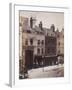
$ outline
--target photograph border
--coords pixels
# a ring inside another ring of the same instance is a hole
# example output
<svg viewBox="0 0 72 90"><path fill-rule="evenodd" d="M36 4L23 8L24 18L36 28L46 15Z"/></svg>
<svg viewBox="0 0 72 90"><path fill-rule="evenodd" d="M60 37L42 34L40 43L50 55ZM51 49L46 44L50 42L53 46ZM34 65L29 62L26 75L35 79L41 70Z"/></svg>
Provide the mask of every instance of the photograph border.
<svg viewBox="0 0 72 90"><path fill-rule="evenodd" d="M64 47L65 49L65 59L67 60L64 66L65 68L65 70L64 75L65 73L67 74L64 80L64 78L58 78L60 79L56 81L56 78L48 78L44 79L40 80L42 79L36 79L38 80L34 79L26 80L25 79L21 81L18 77L19 77L18 75L19 71L16 69L19 69L19 62L17 62L19 58L19 49L18 51L19 46L17 45L19 40L19 35L18 37L19 30L18 32L19 28L19 24L18 26L19 21L17 16L18 14L18 10L34 10L32 11L36 10L39 11L37 10L41 11L39 10L44 11L42 10L47 11L54 12L52 11L57 12L64 12L65 16L64 15L65 19L64 17L64 23L65 27L64 25L66 31L64 31L65 35L65 38L66 39L69 40L69 35L68 30L67 30L69 26L68 22L69 18L69 8L67 7L60 7L48 6L44 6L30 5L26 5L20 4L10 3L9 7L10 7L9 11L10 15L9 16L10 24L9 28L10 30L9 34L10 40L9 39L10 43L9 41L10 45L10 56L9 60L10 58L9 66L10 70L9 68L9 83L11 87L16 86L23 86L27 85L32 86L32 84L34 85L38 84L37 85L41 82L44 82L43 83L41 83L42 85L44 84L45 81L47 86L47 84L67 83L71 82L70 81L70 74L69 69L70 71L69 66L70 68L69 64L70 65L68 60L69 58L69 52L70 50L69 45L65 39L65 42L65 44L68 44ZM32 83L35 82L34 84ZM38 9L39 8L41 9Z"/></svg>

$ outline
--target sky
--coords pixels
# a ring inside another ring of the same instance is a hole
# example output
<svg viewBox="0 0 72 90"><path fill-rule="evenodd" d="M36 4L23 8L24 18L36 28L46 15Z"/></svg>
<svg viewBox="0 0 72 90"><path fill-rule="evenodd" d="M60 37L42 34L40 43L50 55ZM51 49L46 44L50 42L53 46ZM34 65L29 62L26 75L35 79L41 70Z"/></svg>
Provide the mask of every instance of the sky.
<svg viewBox="0 0 72 90"><path fill-rule="evenodd" d="M38 25L41 20L43 24L43 27L50 28L51 24L54 24L55 25L55 29L56 31L58 27L59 31L61 31L64 26L64 13L60 12L38 12L34 11L36 12L32 11L19 11L19 15L21 16L28 17L26 18L34 17L36 20L35 25Z"/></svg>

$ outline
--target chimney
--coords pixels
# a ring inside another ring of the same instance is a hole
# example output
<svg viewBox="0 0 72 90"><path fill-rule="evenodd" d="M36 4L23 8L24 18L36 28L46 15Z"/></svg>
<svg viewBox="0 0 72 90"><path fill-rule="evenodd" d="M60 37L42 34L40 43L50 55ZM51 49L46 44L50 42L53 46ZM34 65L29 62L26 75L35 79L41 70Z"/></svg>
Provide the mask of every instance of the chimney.
<svg viewBox="0 0 72 90"><path fill-rule="evenodd" d="M55 27L53 23L51 26L51 30L54 32L55 31Z"/></svg>
<svg viewBox="0 0 72 90"><path fill-rule="evenodd" d="M33 28L33 18L31 16L30 21L30 27Z"/></svg>
<svg viewBox="0 0 72 90"><path fill-rule="evenodd" d="M39 27L42 31L43 28L42 21L40 21L39 26Z"/></svg>

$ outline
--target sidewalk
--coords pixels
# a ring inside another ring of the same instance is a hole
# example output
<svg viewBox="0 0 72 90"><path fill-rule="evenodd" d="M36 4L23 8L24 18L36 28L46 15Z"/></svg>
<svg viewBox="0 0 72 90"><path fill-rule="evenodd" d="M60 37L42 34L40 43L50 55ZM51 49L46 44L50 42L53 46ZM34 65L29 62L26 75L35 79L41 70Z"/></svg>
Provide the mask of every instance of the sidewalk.
<svg viewBox="0 0 72 90"><path fill-rule="evenodd" d="M56 65L52 66L44 67L44 71L49 70L56 69L64 67L64 65L63 65L59 64L61 65Z"/></svg>
<svg viewBox="0 0 72 90"><path fill-rule="evenodd" d="M40 71L39 72L43 70L41 69L44 69L44 71L49 70L60 68L65 66L63 65L53 65L55 66L50 66L38 68L29 70L28 73L35 71L38 71L36 72Z"/></svg>
<svg viewBox="0 0 72 90"><path fill-rule="evenodd" d="M28 74L29 78L36 78L40 77L38 78L45 77L50 77L51 76L52 77L57 76L58 73L56 72L59 72L59 69L63 69L64 67L64 65L55 65L53 66L43 67L35 69L32 69L28 71Z"/></svg>

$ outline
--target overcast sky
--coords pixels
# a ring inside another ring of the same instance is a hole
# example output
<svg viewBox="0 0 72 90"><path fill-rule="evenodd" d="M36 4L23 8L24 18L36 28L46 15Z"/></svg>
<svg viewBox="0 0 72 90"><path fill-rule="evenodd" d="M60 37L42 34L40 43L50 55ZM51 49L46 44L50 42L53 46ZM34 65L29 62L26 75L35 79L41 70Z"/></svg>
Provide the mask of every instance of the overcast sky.
<svg viewBox="0 0 72 90"><path fill-rule="evenodd" d="M34 24L38 25L41 20L43 24L43 27L50 28L51 24L54 24L55 26L55 30L58 28L60 32L64 26L64 13L60 13L50 12L39 12L25 11L20 11L20 16L23 16L28 18L32 17L36 18L36 23Z"/></svg>

